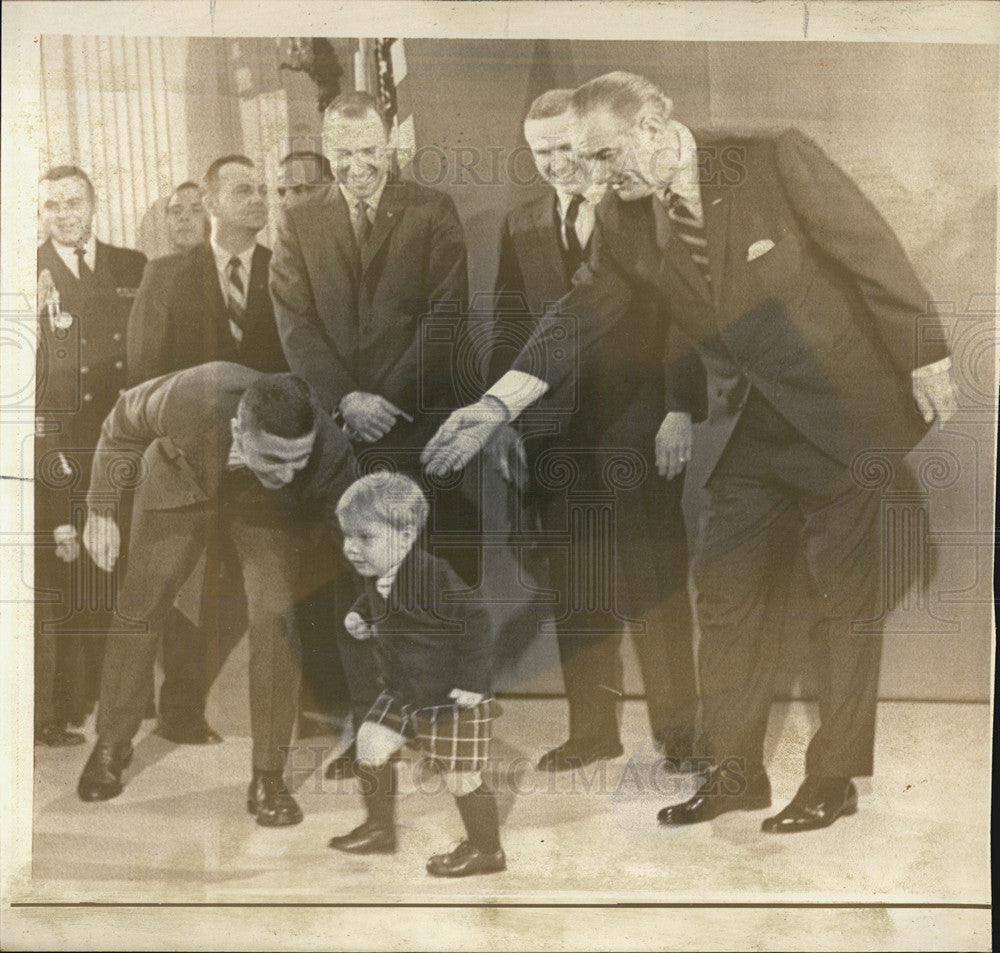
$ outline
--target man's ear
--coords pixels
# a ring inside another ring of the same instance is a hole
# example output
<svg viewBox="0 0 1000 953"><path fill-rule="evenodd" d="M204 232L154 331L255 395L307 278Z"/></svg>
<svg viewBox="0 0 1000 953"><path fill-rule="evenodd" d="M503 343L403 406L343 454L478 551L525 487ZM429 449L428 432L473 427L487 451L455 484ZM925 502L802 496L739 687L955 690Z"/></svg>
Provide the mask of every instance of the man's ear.
<svg viewBox="0 0 1000 953"><path fill-rule="evenodd" d="M656 112L647 112L641 116L637 125L644 132L654 138L662 137L669 122Z"/></svg>

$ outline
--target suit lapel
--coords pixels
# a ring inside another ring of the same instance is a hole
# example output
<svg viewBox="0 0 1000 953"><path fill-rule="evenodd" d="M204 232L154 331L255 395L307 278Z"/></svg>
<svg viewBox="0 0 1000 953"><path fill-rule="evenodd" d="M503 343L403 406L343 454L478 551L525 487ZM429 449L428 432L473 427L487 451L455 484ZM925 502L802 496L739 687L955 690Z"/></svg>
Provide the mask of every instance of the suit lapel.
<svg viewBox="0 0 1000 953"><path fill-rule="evenodd" d="M721 299L726 272L727 256L727 243L731 205L730 201L732 189L715 186L702 186L702 200L706 238L708 243L708 254L712 279L712 297L717 310Z"/></svg>
<svg viewBox="0 0 1000 953"><path fill-rule="evenodd" d="M361 264L362 272L367 271L379 250L397 223L405 206L405 186L401 183L388 182L385 187L378 205L372 229L361 250Z"/></svg>
<svg viewBox="0 0 1000 953"><path fill-rule="evenodd" d="M211 246L206 244L198 247L197 252L202 294L200 299L202 303L202 333L205 343L204 354L213 355L213 359L222 359L225 352L234 353L234 344L229 325L228 312Z"/></svg>
<svg viewBox="0 0 1000 953"><path fill-rule="evenodd" d="M39 272L43 268L48 268L62 297L68 293L73 294L79 284L79 280L66 264L55 249L51 237L41 247L38 254L40 267Z"/></svg>
<svg viewBox="0 0 1000 953"><path fill-rule="evenodd" d="M558 200L554 192L547 200L539 202L534 211L535 228L532 233L537 245L536 250L547 273L555 275L565 275L566 267L560 244L560 221L556 207Z"/></svg>
<svg viewBox="0 0 1000 953"><path fill-rule="evenodd" d="M360 276L361 256L356 239L347 202L339 186L334 184L330 186L331 194L329 226L335 248L347 266L355 286Z"/></svg>

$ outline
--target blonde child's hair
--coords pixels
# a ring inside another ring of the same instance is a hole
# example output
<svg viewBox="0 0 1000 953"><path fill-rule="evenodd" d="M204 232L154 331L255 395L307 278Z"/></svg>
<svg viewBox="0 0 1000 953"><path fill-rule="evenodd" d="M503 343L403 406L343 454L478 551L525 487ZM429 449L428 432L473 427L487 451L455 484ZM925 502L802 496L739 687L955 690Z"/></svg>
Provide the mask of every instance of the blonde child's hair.
<svg viewBox="0 0 1000 953"><path fill-rule="evenodd" d="M410 528L420 531L424 526L429 516L429 505L423 491L413 479L403 474L381 471L361 477L347 488L337 503L336 514L338 518L364 517L375 518L399 530Z"/></svg>

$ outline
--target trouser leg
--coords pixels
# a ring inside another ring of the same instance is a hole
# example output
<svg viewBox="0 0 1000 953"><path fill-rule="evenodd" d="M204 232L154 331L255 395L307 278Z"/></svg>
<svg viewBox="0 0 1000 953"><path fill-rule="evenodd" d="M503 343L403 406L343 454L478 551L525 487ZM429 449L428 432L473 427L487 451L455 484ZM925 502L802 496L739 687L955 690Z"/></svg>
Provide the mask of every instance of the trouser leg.
<svg viewBox="0 0 1000 953"><path fill-rule="evenodd" d="M622 695L622 677L619 650L620 634L616 632L600 633L561 631L557 627L558 646L569 708L569 736L575 739L605 739L617 741L619 737L617 707Z"/></svg>
<svg viewBox="0 0 1000 953"><path fill-rule="evenodd" d="M764 485L746 481L730 481L721 476L710 480L694 567L701 641L699 651L705 754L719 761L740 759L752 766L762 763L764 739L781 648L781 628L767 624L771 594L785 564L782 541L789 507L781 495Z"/></svg>
<svg viewBox="0 0 1000 953"><path fill-rule="evenodd" d="M246 521L235 508L227 521L230 535L240 562L247 601L250 650L249 679L253 767L260 771L282 770L294 730L300 685L301 654L294 613L294 604L316 587L323 572L329 576L331 552L320 553L312 545L304 528L255 525Z"/></svg>
<svg viewBox="0 0 1000 953"><path fill-rule="evenodd" d="M807 750L806 774L836 777L865 776L872 774L882 636L878 633L856 633L852 623L877 616L879 565L881 550L879 532L880 494L855 486L846 468L830 474L821 497L808 499L803 535L806 557L818 615L815 630L819 638L820 664L818 675L821 725Z"/></svg>
<svg viewBox="0 0 1000 953"><path fill-rule="evenodd" d="M650 725L654 737L669 756L673 747L683 748L692 742L697 714L697 695L693 643L693 620L689 597L685 587L666 593L661 603L644 613L645 630L634 634L634 642L642 676Z"/></svg>
<svg viewBox="0 0 1000 953"><path fill-rule="evenodd" d="M101 742L116 743L130 740L139 728L149 699L149 688L163 622L180 587L196 565L204 541L205 511L147 511L137 507L131 530L129 565L119 593L118 608L115 625L107 637L102 670L97 730ZM142 624L137 632L133 620Z"/></svg>

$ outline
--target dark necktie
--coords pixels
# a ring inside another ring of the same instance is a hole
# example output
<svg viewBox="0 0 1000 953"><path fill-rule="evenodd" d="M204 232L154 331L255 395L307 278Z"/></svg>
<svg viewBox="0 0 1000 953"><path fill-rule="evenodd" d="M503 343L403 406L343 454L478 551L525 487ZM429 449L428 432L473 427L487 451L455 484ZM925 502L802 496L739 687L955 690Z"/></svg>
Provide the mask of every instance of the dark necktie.
<svg viewBox="0 0 1000 953"><path fill-rule="evenodd" d="M583 259L583 249L575 227L581 205L583 201L583 196L578 194L573 196L567 208L564 225L566 248L569 254L571 266L574 271Z"/></svg>
<svg viewBox="0 0 1000 953"><path fill-rule="evenodd" d="M674 192L668 191L666 201L668 216L677 235L686 245L707 286L711 287L712 280L705 232L704 228L693 216L681 198Z"/></svg>
<svg viewBox="0 0 1000 953"><path fill-rule="evenodd" d="M245 286L242 276L242 263L238 256L233 256L230 260L227 267L228 286L227 293L227 307L229 314L231 331L238 344L242 342L243 328L246 304L246 293Z"/></svg>
<svg viewBox="0 0 1000 953"><path fill-rule="evenodd" d="M357 215L355 223L355 231L357 240L359 247L363 247L371 231L371 222L369 216L369 207L367 203L363 201L359 201L357 207Z"/></svg>
<svg viewBox="0 0 1000 953"><path fill-rule="evenodd" d="M84 282L89 281L93 278L93 271L86 262L85 257L85 250L81 248L76 248L75 253L78 263L78 272L79 280Z"/></svg>

